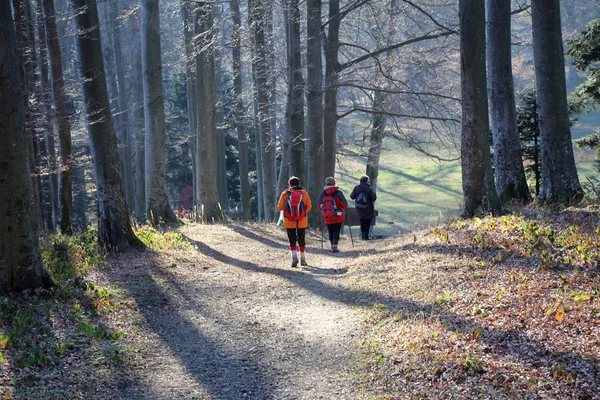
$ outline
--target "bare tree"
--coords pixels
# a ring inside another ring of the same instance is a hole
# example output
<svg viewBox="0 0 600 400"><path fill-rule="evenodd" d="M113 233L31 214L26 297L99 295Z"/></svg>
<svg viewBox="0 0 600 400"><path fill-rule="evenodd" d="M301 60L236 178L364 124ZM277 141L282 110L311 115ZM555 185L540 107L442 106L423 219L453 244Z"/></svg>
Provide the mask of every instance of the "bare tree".
<svg viewBox="0 0 600 400"><path fill-rule="evenodd" d="M234 26L233 32L232 43L233 73L233 88L235 99L235 119L238 143L240 178L240 193L242 209L242 214L246 220L250 218L250 197L248 173L248 141L247 132L244 122L244 104L242 86L241 36L241 16L238 0L232 0L231 5L231 13Z"/></svg>
<svg viewBox="0 0 600 400"><path fill-rule="evenodd" d="M131 227L123 185L115 131L111 114L103 61L97 5L95 0L70 0L73 11L75 28L77 32L76 41L77 58L82 88L82 92L91 151L93 160L98 202L98 232L100 245L110 250L123 251L127 246L140 244Z"/></svg>
<svg viewBox="0 0 600 400"><path fill-rule="evenodd" d="M33 202L24 126L24 109L21 101L0 101L0 160L0 228L0 287L2 291L13 289L19 290L49 286L52 283L45 271L40 255L37 225L37 215ZM15 33L9 2L0 2L0 76L0 99L22 99L21 80L18 70Z"/></svg>
<svg viewBox="0 0 600 400"><path fill-rule="evenodd" d="M559 0L532 0L532 21L533 43L540 135L542 179L542 189L538 199L551 203L568 203L581 198L582 192L577 173L573 152L567 102L564 62L564 54L562 38Z"/></svg>
<svg viewBox="0 0 600 400"><path fill-rule="evenodd" d="M323 141L323 74L322 70L323 66L321 50L321 0L307 0L307 27L306 60L307 75L306 82L307 113L306 148L308 164L307 169L307 191L315 197L320 191L324 181L324 157L335 157L335 153L324 154ZM318 218L311 218L312 223L317 223ZM315 207L312 212L316 213L317 207Z"/></svg>
<svg viewBox="0 0 600 400"><path fill-rule="evenodd" d="M159 17L159 0L141 0L142 59L144 94L145 133L145 183L147 219L153 224L176 222L177 218L170 206L166 191L166 154L165 150L166 140L162 75L160 22Z"/></svg>
<svg viewBox="0 0 600 400"><path fill-rule="evenodd" d="M197 91L199 108L198 113L198 137L196 147L196 160L197 206L203 220L209 222L221 219L217 181L217 152L218 146L217 139L215 71L212 30L213 22L211 7L208 3L202 2L197 5L195 12L195 35L197 39L196 52Z"/></svg>
<svg viewBox="0 0 600 400"><path fill-rule="evenodd" d="M490 211L497 213L501 211L501 204L495 190L492 171L489 137L489 127L486 74L485 55L485 10L484 3L479 0L459 0L460 35L461 41L460 48L462 100L462 123L461 146L463 190L464 203L462 213L463 217L472 217L484 211Z"/></svg>
<svg viewBox="0 0 600 400"><path fill-rule="evenodd" d="M267 0L249 0L249 15L252 34L254 55L253 62L254 73L253 73L256 98L260 146L261 154L259 163L262 176L262 193L264 208L264 218L268 221L274 220L276 214L275 209L276 181L274 151L275 142L274 138L275 132L272 132L271 115L270 109L272 105L270 101L272 94L269 86L270 82L269 54L267 44L268 18L269 14Z"/></svg>
<svg viewBox="0 0 600 400"><path fill-rule="evenodd" d="M496 186L497 193L502 201L507 201L515 199L525 202L532 200L526 180L523 165L521 147L517 122L511 55L511 8L510 1L504 0L487 0L487 49L488 71L488 88L493 139Z"/></svg>
<svg viewBox="0 0 600 400"><path fill-rule="evenodd" d="M63 71L61 50L57 30L54 0L42 0L44 15L46 23L46 36L50 66L52 93L56 112L59 147L59 198L60 220L59 225L62 233L71 234L73 230L72 225L73 201L71 127L67 105Z"/></svg>

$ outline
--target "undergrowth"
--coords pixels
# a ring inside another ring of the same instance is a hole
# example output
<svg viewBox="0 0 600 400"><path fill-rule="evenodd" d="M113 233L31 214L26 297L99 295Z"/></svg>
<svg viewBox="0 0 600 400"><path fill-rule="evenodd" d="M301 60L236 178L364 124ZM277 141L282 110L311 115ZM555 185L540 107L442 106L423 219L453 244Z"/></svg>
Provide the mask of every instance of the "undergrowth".
<svg viewBox="0 0 600 400"><path fill-rule="evenodd" d="M137 236L148 248L159 251L185 249L193 249L193 247L180 232L166 231L168 232L162 232L149 225L143 225L135 228L135 233Z"/></svg>
<svg viewBox="0 0 600 400"><path fill-rule="evenodd" d="M41 240L41 253L47 270L56 286L48 290L25 291L0 297L0 377L5 373L13 378L6 381L0 380L0 392L4 395L3 399L17 398L38 399L69 399L83 396L87 387L87 381L95 378L86 376L87 367L102 365L107 369L118 366L122 361L123 349L118 342L125 334L107 326L103 320L103 315L112 312L111 294L107 288L98 287L87 279L88 271L102 262L103 258L98 251L97 232L91 228L82 233L71 236L57 234ZM70 373L61 379L43 379L63 374L66 367ZM68 367L77 365L75 369Z"/></svg>
<svg viewBox="0 0 600 400"><path fill-rule="evenodd" d="M364 324L370 333L356 362L358 371L357 380L370 399L433 398L597 398L600 381L600 220L597 209L573 209L558 213L532 212L528 214L459 221L432 229L428 235L392 255L397 260L410 260L410 263L398 262L387 267L385 285L381 284L381 274L370 276L368 271L360 271L362 279L369 279L386 294L390 304L377 305L365 315Z"/></svg>

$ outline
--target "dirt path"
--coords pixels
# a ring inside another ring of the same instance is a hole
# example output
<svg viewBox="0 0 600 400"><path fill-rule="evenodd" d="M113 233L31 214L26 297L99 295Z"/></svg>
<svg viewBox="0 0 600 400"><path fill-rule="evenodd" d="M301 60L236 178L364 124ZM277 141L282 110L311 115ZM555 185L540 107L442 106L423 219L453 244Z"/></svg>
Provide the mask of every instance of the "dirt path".
<svg viewBox="0 0 600 400"><path fill-rule="evenodd" d="M291 268L283 232L273 227L224 225L208 227L186 227L181 231L198 249L193 251L129 254L111 261L113 268L109 279L124 289L123 296L133 299L128 316L134 320L128 336L135 338L131 348L140 350L131 355L133 362L128 372L128 379L114 396L125 399L356 399L348 371L348 360L356 349L359 336L359 315L351 297L353 292L345 289L343 283L346 266L367 243L357 243L350 253L350 240L341 243L342 254L320 253L320 245L316 238L310 240L308 254L309 267Z"/></svg>

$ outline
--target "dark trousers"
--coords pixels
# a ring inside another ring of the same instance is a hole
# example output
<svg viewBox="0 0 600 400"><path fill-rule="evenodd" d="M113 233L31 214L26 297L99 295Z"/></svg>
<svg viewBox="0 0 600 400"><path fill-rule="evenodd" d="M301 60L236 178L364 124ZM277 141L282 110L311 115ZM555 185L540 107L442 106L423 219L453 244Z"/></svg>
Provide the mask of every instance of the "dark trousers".
<svg viewBox="0 0 600 400"><path fill-rule="evenodd" d="M329 240L332 245L337 245L339 241L340 233L342 225L342 223L338 223L336 224L327 224L328 231L329 235Z"/></svg>
<svg viewBox="0 0 600 400"><path fill-rule="evenodd" d="M365 239L369 237L370 230L371 224L372 219L360 219L361 233L363 239Z"/></svg>
<svg viewBox="0 0 600 400"><path fill-rule="evenodd" d="M305 232L306 228L291 228L293 229L288 228L287 233L289 241L290 246L296 246L296 242L300 246L305 247Z"/></svg>

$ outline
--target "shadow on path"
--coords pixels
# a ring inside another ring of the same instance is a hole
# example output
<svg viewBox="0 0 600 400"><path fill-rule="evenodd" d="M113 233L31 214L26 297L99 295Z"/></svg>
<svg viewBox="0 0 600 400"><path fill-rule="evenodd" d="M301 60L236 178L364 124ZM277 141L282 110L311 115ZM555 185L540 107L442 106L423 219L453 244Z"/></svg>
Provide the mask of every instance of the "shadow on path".
<svg viewBox="0 0 600 400"><path fill-rule="evenodd" d="M266 376L261 366L254 357L235 355L218 345L175 307L170 304L171 294L158 285L151 272L167 279L171 285L170 289L177 290L183 297L185 302L184 307L193 308L194 312L199 314L206 312L198 302L186 293L173 275L168 276L160 270L153 269L140 272L120 282L137 302L140 310L148 325L160 338L177 358L183 370L194 380L210 393L213 399L238 399L247 396L254 398L273 398ZM202 398L199 393L183 392L177 385L185 381L177 377L172 388L160 387L165 393L147 393L152 388L145 388L140 385L128 388L125 399L164 398L166 393L169 398ZM167 372L176 373L167 365L161 366ZM193 387L182 389L193 391ZM161 375L160 371L153 372Z"/></svg>
<svg viewBox="0 0 600 400"><path fill-rule="evenodd" d="M461 316L431 305L405 299L380 294L365 290L348 289L332 286L317 279L313 274L300 270L282 269L263 266L233 258L203 243L187 237L190 242L197 246L198 251L207 256L229 265L254 272L273 274L277 275L325 299L363 308L370 309L376 304L385 304L387 309L398 312L400 316L421 319L426 319L434 316L450 330L454 331L469 332L479 327L477 324ZM519 359L525 362L536 365L547 363L549 358L556 364L562 364L565 370L581 371L581 366L586 366L590 374L585 376L576 375L577 379L593 388L600 384L600 366L598 362L571 351L560 352L547 350L536 341L525 336L517 330L510 330L506 331L481 327L485 331L480 340L493 349L497 354Z"/></svg>

